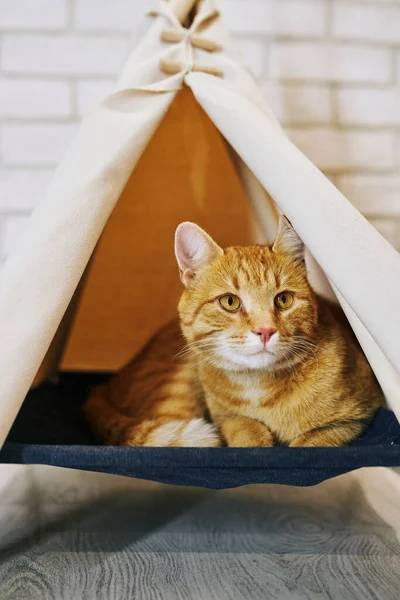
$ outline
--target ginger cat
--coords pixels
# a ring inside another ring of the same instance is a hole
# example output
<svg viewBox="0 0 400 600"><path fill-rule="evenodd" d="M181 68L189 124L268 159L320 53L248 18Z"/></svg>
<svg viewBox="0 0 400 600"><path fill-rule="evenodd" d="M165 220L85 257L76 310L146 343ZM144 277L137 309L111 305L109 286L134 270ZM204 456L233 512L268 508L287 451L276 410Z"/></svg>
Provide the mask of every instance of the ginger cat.
<svg viewBox="0 0 400 600"><path fill-rule="evenodd" d="M179 303L180 327L186 342L181 337L178 322L171 323L153 337L138 356L104 386L94 389L83 409L97 436L107 444L141 446L271 446L278 444L293 446L339 446L350 442L362 433L379 406L384 404L382 393L367 361L349 329L336 319L329 303L317 296L308 283L302 242L286 218L282 216L277 237L273 246L230 247L223 250L199 227L191 223L182 223L176 231L175 250L181 278L185 288Z"/></svg>

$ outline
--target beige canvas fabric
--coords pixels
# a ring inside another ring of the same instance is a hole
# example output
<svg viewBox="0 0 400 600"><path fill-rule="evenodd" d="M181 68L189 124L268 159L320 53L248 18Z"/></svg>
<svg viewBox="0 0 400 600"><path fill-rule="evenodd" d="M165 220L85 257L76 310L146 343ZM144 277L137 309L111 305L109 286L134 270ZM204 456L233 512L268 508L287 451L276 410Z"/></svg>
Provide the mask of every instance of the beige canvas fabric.
<svg viewBox="0 0 400 600"><path fill-rule="evenodd" d="M32 215L29 229L22 243L5 265L0 285L0 444L3 442L60 323L102 230L140 156L169 107L177 91L187 84L201 105L243 162L239 169L244 185L267 238L272 236L276 223L276 212L264 188L291 221L330 281L396 414L400 418L400 318L400 256L286 137L231 42L213 0L204 0L190 29L184 31L165 0L157 0L143 26L144 36L129 57L115 93L105 99L84 122L57 171L45 198ZM190 36L195 33L222 45L221 52L208 52L191 47ZM164 28L172 28L185 34L181 43L167 44L159 39ZM167 76L160 68L161 57L182 63L182 71ZM317 288L329 290L326 277L312 259L313 282ZM191 71L194 64L206 65L223 71L223 78Z"/></svg>

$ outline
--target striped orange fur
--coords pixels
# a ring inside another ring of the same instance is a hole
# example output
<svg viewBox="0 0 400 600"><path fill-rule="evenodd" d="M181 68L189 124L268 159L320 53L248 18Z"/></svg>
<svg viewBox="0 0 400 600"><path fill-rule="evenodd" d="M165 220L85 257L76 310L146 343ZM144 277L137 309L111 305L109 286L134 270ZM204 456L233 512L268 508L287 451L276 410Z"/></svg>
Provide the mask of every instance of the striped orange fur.
<svg viewBox="0 0 400 600"><path fill-rule="evenodd" d="M362 432L377 410L384 402L382 393L366 359L348 326L339 317L336 308L315 294L307 280L303 244L287 220L282 217L277 238L272 246L231 247L223 250L200 228L190 223L181 224L177 229L175 247L181 278L185 286L178 308L179 320L168 325L154 336L137 357L105 385L93 390L85 406L85 412L97 436L107 444L143 446L270 446L277 444L296 446L339 446L350 442Z"/></svg>

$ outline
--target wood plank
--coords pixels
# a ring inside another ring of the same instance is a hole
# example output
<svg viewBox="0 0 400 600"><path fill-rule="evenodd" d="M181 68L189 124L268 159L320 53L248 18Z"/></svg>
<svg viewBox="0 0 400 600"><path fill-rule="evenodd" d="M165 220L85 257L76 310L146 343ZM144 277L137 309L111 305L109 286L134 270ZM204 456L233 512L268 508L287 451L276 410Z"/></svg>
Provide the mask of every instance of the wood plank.
<svg viewBox="0 0 400 600"><path fill-rule="evenodd" d="M2 553L0 563L0 597L5 600L92 598L98 600L115 598L219 600L272 598L306 600L338 599L343 600L397 600L400 581L400 546L397 534L374 510L365 495L359 476L348 475L312 488L292 488L284 486L256 486L219 492L196 489L170 487L152 483L130 481L125 490L82 506L82 510L64 520L57 518L50 527L44 527L41 533ZM85 473L88 485L100 476ZM379 475L379 469L371 469L363 477ZM392 498L400 509L399 499Z"/></svg>

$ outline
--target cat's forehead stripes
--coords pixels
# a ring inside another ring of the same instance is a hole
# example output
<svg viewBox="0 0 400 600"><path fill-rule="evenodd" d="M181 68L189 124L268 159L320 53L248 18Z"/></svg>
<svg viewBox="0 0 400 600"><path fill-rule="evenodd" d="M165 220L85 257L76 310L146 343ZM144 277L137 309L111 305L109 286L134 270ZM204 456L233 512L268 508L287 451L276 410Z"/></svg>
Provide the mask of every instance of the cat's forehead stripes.
<svg viewBox="0 0 400 600"><path fill-rule="evenodd" d="M231 290L239 292L245 288L258 288L265 291L269 289L277 289L281 284L280 280L281 276L280 270L275 267L274 259L269 248L264 246L255 246L248 248L228 248L225 255L224 267L226 271L226 282L231 285Z"/></svg>

